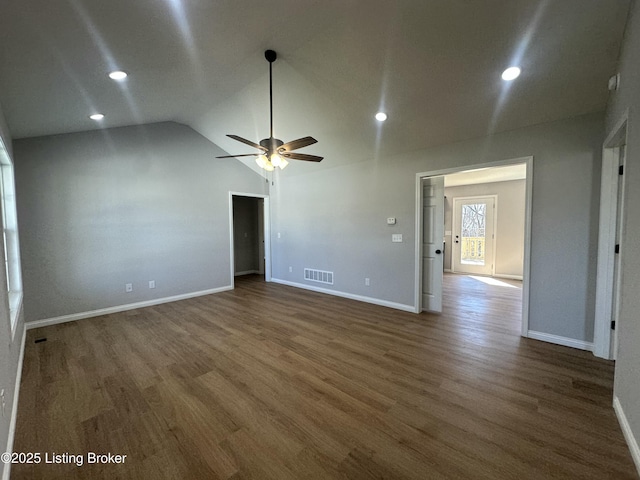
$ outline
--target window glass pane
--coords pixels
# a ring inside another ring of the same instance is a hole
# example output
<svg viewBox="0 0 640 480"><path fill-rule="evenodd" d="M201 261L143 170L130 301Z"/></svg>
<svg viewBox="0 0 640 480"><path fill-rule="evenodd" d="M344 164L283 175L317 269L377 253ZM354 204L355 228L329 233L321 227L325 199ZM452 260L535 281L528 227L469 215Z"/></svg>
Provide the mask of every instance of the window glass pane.
<svg viewBox="0 0 640 480"><path fill-rule="evenodd" d="M10 323L12 334L15 330L22 298L22 287L17 222L13 167L1 138L0 139L0 201L2 217L3 244L5 261L4 265L6 276L7 291L6 292L10 309Z"/></svg>
<svg viewBox="0 0 640 480"><path fill-rule="evenodd" d="M478 203L476 204L462 205L461 226L461 256L460 260L462 264L485 265L485 239L486 217L486 203Z"/></svg>

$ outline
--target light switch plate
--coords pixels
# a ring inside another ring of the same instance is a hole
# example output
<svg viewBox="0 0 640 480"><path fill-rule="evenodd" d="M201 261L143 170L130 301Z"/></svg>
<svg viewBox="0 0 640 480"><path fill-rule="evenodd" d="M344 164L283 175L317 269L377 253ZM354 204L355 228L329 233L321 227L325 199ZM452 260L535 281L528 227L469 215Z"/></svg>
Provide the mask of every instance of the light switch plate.
<svg viewBox="0 0 640 480"><path fill-rule="evenodd" d="M387 224L390 225L395 225L396 223L396 218L394 217L391 217L387 218Z"/></svg>
<svg viewBox="0 0 640 480"><path fill-rule="evenodd" d="M392 242L395 243L402 243L403 241L403 239L402 234L392 234Z"/></svg>

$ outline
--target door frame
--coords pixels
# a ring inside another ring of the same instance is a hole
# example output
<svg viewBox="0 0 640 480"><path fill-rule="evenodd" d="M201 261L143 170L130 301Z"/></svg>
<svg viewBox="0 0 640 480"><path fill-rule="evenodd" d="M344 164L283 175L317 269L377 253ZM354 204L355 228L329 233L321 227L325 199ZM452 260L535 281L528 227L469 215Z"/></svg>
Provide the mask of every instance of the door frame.
<svg viewBox="0 0 640 480"><path fill-rule="evenodd" d="M230 246L229 251L230 257L230 286L235 289L235 270L234 265L235 261L234 242L233 207L233 197L236 196L258 198L263 199L264 249L264 254L265 260L264 265L265 271L264 273L266 282L271 282L271 262L270 227L270 207L268 195L230 191L229 192L229 226Z"/></svg>
<svg viewBox="0 0 640 480"><path fill-rule="evenodd" d="M611 359L613 355L611 322L613 310L618 308L614 286L615 247L616 241L618 211L618 189L620 153L620 147L627 144L628 116L627 110L603 142L598 247L596 285L596 294L593 351L594 355L601 358ZM624 195L620 206L624 216ZM622 186L623 192L626 182L623 174ZM623 251L621 251L619 259L621 263Z"/></svg>
<svg viewBox="0 0 640 480"><path fill-rule="evenodd" d="M498 203L498 196L494 194L490 194L488 195L480 195L460 197L452 197L452 236L457 226L455 220L457 214L456 211L456 202L484 198L492 198L494 203L494 208L492 226L493 238L492 257L493 255L490 276L495 275L495 248L497 241L496 235L497 225ZM451 269L453 273L457 273L454 267L454 262L453 251L454 246L452 244L451 249L452 256L451 259Z"/></svg>
<svg viewBox="0 0 640 480"><path fill-rule="evenodd" d="M533 156L521 157L478 164L474 164L416 173L415 188L415 242L414 263L415 267L414 278L414 312L419 314L422 310L422 301L421 297L422 285L422 267L421 262L422 250L422 240L421 235L423 223L422 214L422 178L426 177L446 175L463 171L525 163L526 167L525 194L525 219L523 273L522 304L522 324L521 335L527 338L529 327L529 296L531 253L531 225L533 190Z"/></svg>

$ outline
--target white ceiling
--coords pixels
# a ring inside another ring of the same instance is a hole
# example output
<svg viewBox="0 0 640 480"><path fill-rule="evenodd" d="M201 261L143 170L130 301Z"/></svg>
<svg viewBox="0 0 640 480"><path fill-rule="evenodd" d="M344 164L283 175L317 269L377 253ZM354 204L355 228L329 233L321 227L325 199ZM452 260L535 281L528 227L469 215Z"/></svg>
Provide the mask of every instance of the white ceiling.
<svg viewBox="0 0 640 480"><path fill-rule="evenodd" d="M445 175L444 179L445 187L450 187L467 185L482 184L497 182L517 180L521 180L526 178L526 163L510 165L499 167L482 168Z"/></svg>
<svg viewBox="0 0 640 480"><path fill-rule="evenodd" d="M326 156L322 166L334 166L382 155L391 160L394 152L405 152L605 109L607 98L607 78L614 73L629 6L628 0L407 0L392 2L385 0L120 0L4 0L0 17L0 104L14 138L63 133L101 128L87 117L96 110L105 114L102 128L169 120L186 123L230 153L250 153L252 149L225 137L230 132L256 141L268 135L268 65L262 53L270 47L280 54L274 66L274 108L275 136L286 141L312 134L320 143L301 151ZM524 73L511 85L499 79L503 68L519 63ZM123 69L131 76L118 84L107 77L108 70ZM372 117L381 108L390 115L386 123L378 124ZM318 165L298 162L296 168L307 169Z"/></svg>

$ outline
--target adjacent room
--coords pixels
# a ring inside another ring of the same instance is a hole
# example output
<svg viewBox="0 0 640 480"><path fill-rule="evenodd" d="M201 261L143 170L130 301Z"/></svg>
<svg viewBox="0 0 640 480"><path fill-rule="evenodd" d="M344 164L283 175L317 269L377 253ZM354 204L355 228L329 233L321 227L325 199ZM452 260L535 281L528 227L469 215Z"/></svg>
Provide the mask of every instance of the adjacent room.
<svg viewBox="0 0 640 480"><path fill-rule="evenodd" d="M325 1L276 0L263 2L33 0L4 3L0 17L0 193L2 204L4 274L0 275L0 447L3 479L139 478L265 479L638 478L640 471L640 244L640 53L640 5L637 0Z"/></svg>

